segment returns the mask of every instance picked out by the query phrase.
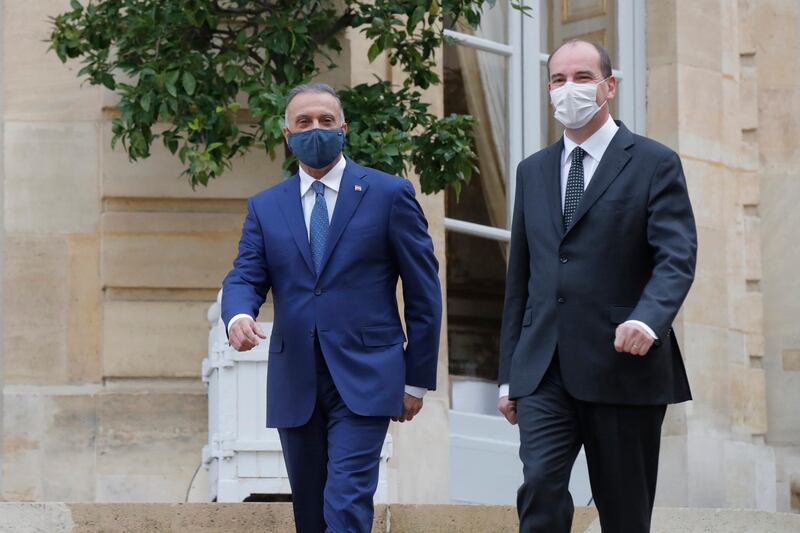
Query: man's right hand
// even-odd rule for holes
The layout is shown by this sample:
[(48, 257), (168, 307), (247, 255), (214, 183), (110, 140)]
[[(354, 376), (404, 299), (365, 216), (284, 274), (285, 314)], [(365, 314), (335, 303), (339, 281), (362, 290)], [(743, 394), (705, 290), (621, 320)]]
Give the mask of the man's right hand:
[(517, 412), (517, 408), (516, 401), (509, 400), (509, 396), (504, 396), (499, 399), (498, 405), (498, 409), (512, 425), (516, 425), (518, 420)]
[(255, 321), (248, 317), (243, 317), (236, 320), (231, 326), (229, 333), (229, 344), (237, 351), (242, 352), (250, 350), (260, 343), (259, 339), (266, 339), (266, 336), (262, 330)]

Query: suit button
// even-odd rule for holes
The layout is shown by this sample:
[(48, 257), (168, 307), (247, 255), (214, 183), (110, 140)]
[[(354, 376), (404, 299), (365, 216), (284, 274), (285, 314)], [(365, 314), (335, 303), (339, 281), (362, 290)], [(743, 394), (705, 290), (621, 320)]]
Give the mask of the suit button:
[(318, 296), (322, 294), (323, 291), (319, 288), (316, 288), (314, 292), (314, 294)]
[(559, 259), (562, 264), (564, 264), (568, 262), (568, 258), (563, 256), (559, 258)]
[(315, 337), (315, 332), (314, 330), (310, 330), (309, 332), (309, 336), (311, 337)]
[(558, 297), (557, 300), (558, 303), (565, 303), (566, 299), (562, 297)]

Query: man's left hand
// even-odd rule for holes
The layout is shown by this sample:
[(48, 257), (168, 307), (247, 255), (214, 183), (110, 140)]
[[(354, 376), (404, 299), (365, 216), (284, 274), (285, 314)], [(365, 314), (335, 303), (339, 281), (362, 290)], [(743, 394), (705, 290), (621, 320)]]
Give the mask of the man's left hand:
[(655, 340), (638, 324), (623, 323), (617, 327), (614, 345), (617, 352), (626, 352), (633, 355), (644, 356), (650, 350)]
[(398, 417), (392, 417), (392, 421), (400, 422), (411, 421), (419, 412), (422, 408), (424, 399), (415, 397), (405, 392), (403, 403), (404, 403), (404, 411), (402, 416)]

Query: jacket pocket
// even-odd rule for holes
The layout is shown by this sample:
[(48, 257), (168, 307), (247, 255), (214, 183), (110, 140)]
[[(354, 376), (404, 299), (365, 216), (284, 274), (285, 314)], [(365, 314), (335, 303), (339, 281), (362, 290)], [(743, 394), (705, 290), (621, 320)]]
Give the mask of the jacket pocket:
[(532, 324), (532, 309), (533, 308), (529, 307), (525, 309), (521, 325), (524, 327), (529, 326)]
[(609, 306), (609, 318), (612, 323), (617, 324), (621, 324), (628, 320), (634, 309), (633, 307), (623, 306)]
[(269, 350), (268, 348), (269, 353), (278, 353), (282, 352), (284, 347), (283, 344), (283, 337), (277, 334), (273, 334), (270, 338), (269, 345)]
[(361, 333), (363, 345), (373, 347), (388, 346), (403, 343), (406, 339), (403, 331), (400, 326), (374, 326), (362, 328)]

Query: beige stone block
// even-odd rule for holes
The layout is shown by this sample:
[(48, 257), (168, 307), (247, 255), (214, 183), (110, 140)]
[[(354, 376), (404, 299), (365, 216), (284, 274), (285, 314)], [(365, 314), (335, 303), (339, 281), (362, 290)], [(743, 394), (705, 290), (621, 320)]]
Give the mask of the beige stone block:
[(800, 349), (786, 349), (782, 351), (782, 364), (783, 370), (788, 371), (800, 371)]
[(738, 431), (744, 434), (765, 434), (767, 430), (766, 387), (765, 372), (761, 369), (754, 369), (736, 365), (731, 368), (731, 387), (732, 421), (734, 430)]
[[(647, 80), (647, 135), (675, 150), (679, 150), (678, 97), (678, 81), (677, 74), (678, 70), (674, 62), (653, 66), (649, 66)], [(651, 6), (661, 2), (649, 1), (648, 6), (648, 13)], [(663, 2), (668, 5), (673, 2)]]
[(97, 444), (97, 501), (124, 500), (145, 495), (145, 487), (149, 487), (151, 494), (163, 501), (182, 501), (193, 474), (200, 462), (200, 451), (207, 440), (207, 400), (204, 394), (151, 393), (105, 394), (99, 404), (99, 426)]
[[(662, 427), (662, 437), (668, 437), (685, 436), (687, 433), (687, 410), (685, 404), (673, 404), (668, 406)], [(690, 383), (692, 379), (690, 375)]]
[(713, 275), (706, 275), (699, 273), (696, 277), (683, 307), (684, 320), (688, 323), (726, 328), (729, 322), (728, 307), (728, 285), (725, 277)]
[(3, 499), (65, 501), (94, 500), (94, 445), (96, 434), (95, 397), (88, 395), (51, 396), (27, 392), (4, 393), (4, 472)]
[(98, 156), (98, 126), (92, 123), (20, 122), (6, 122), (4, 136), (5, 179), (4, 218), (7, 231), (33, 233), (92, 232), (96, 231), (99, 213)]
[[(758, 508), (774, 512), (775, 500), (775, 461), (771, 449), (744, 442), (729, 441), (724, 444), (724, 458), (726, 467), (724, 477), (726, 487), (725, 502), (725, 507), (744, 508)], [(768, 503), (763, 501), (765, 494), (759, 494), (759, 490), (764, 490), (767, 494), (772, 496), (771, 508), (764, 508)], [(766, 485), (764, 477), (769, 477), (768, 469), (772, 471), (771, 487)]]
[(758, 205), (761, 200), (759, 176), (753, 172), (740, 172), (737, 177), (739, 186), (738, 204), (745, 205)]
[(692, 2), (676, 2), (677, 42), (677, 52), (678, 62), (683, 65), (718, 71), (722, 69), (722, 46), (724, 33), (730, 32), (731, 28), (724, 26), (728, 21), (721, 16), (721, 2), (713, 0), (699, 0)]
[(62, 64), (54, 52), (49, 51), (49, 38), (52, 28), (49, 18), (69, 10), (68, 0), (38, 0), (34, 2), (22, 0), (10, 0), (3, 3), (3, 29), (2, 33), (4, 107), (6, 120), (60, 121), (68, 120), (93, 121), (101, 117), (101, 102), (100, 89), (83, 83), (76, 75), (83, 65), (75, 60)]
[(727, 167), (738, 168), (740, 165), (740, 151), (742, 140), (742, 128), (738, 110), (740, 106), (740, 89), (738, 79), (724, 73), (721, 83), (722, 91), (722, 107), (723, 111), (722, 120), (722, 130), (720, 131), (721, 143), (721, 160)]
[[(647, 24), (645, 33), (647, 41), (647, 64), (650, 70), (666, 65), (674, 65), (678, 59), (678, 33), (677, 29), (678, 9), (676, 0), (648, 0), (646, 7), (646, 20)], [(648, 97), (648, 103), (653, 102)]]
[[(747, 351), (747, 346), (746, 337), (750, 335), (736, 330), (729, 329), (727, 332), (727, 352), (729, 364), (737, 365), (752, 366), (753, 362), (751, 361), (750, 356)], [(727, 378), (724, 378), (720, 381), (727, 383)]]
[(687, 496), (689, 506), (696, 507), (718, 508), (723, 506), (725, 501), (725, 472), (726, 466), (723, 454), (724, 439), (700, 435), (690, 435), (687, 439), (687, 461), (688, 465), (686, 482), (688, 487)]
[[(659, 454), (659, 464), (655, 506), (684, 507), (689, 505), (687, 498), (688, 494), (687, 481), (689, 477), (687, 470), (688, 465), (686, 436), (662, 436)], [(672, 409), (670, 405), (668, 412)]]
[(722, 328), (690, 323), (684, 324), (684, 352), (688, 354), (685, 362), (691, 385), (694, 399), (691, 412), (687, 419), (690, 434), (723, 435), (728, 433), (731, 417), (731, 402), (729, 378), (728, 331)]
[(100, 504), (70, 504), (70, 512), (73, 524), (72, 533), (105, 533), (111, 531), (135, 531), (139, 533), (154, 533), (164, 531), (175, 533), (221, 533), (229, 528), (240, 533), (262, 533), (268, 530), (272, 533), (294, 533), (294, 526), (291, 504), (266, 504), (258, 503), (236, 504), (203, 503), (170, 505), (147, 503), (102, 503)]
[[(698, 246), (696, 271), (702, 275), (725, 275), (728, 267), (726, 260), (727, 248), (726, 230), (711, 227), (703, 225), (697, 225), (697, 232)], [(704, 215), (698, 212), (702, 210), (695, 207), (695, 214), (696, 219)], [(713, 209), (713, 205), (709, 210)]]
[(761, 234), (761, 219), (757, 216), (744, 216), (745, 254), (745, 278), (748, 280), (760, 280), (762, 277), (762, 257)]
[(218, 288), (230, 268), (236, 252), (244, 217), (240, 214), (216, 213), (134, 213), (113, 212), (102, 215), (102, 260), (103, 286), (108, 287)]
[(44, 489), (42, 484), (41, 467), (43, 456), (43, 442), (46, 414), (46, 403), (43, 397), (34, 395), (12, 394), (4, 391), (2, 404), (3, 412), (3, 431), (2, 438), (3, 452), (0, 456), (2, 460), (3, 481), (0, 499), (28, 501), (43, 499)]
[[(390, 501), (401, 503), (445, 503), (450, 501), (449, 468), (449, 442), (448, 419), (449, 407), (447, 398), (426, 395), (424, 407), (411, 424), (391, 423), (390, 428), (394, 444), (394, 455), (389, 463), (390, 477), (395, 487), (390, 487)], [(426, 454), (419, 454), (420, 446), (425, 446)]]
[(181, 377), (194, 378), (198, 376), (201, 363), (207, 352), (208, 323), (205, 316), (210, 303), (196, 302), (118, 301), (107, 301), (104, 306), (103, 333), (103, 369), (105, 377)]
[(730, 177), (725, 167), (715, 163), (684, 157), (682, 163), (696, 222), (700, 226), (705, 226), (709, 228), (722, 228), (726, 227), (725, 212), (725, 197), (720, 192), (724, 190)]
[[(795, 82), (788, 86), (776, 86), (775, 78), (768, 78), (759, 65), (759, 127), (757, 131), (760, 153), (762, 157), (760, 171), (765, 174), (780, 173), (796, 175), (797, 164), (795, 156), (797, 147), (796, 139), (800, 138), (800, 121), (796, 117), (800, 116), (800, 98), (798, 94), (799, 90)], [(794, 53), (792, 47), (787, 46), (781, 54)], [(776, 50), (774, 55), (779, 55)]]
[(731, 307), (732, 326), (741, 331), (748, 333), (762, 333), (764, 329), (763, 295), (759, 292), (748, 292), (732, 297), (730, 301)]
[(97, 426), (97, 396), (90, 394), (77, 394), (49, 397), (47, 418), (45, 422), (41, 461), (37, 475), (42, 476), (43, 500), (52, 501), (92, 501), (95, 497), (95, 474)]
[(68, 274), (68, 296), (67, 339), (68, 378), (70, 382), (99, 382), (102, 378), (101, 349), (102, 290), (100, 272), (100, 240), (97, 234), (89, 235), (70, 235), (67, 239), (67, 249), (69, 265)]
[(763, 357), (765, 353), (765, 338), (763, 334), (745, 334), (746, 352), (749, 357)]
[(196, 190), (192, 190), (188, 177), (181, 175), (184, 169), (177, 156), (170, 153), (159, 140), (153, 144), (150, 158), (132, 163), (119, 143), (115, 149), (111, 149), (111, 121), (104, 121), (102, 125), (102, 136), (101, 147), (103, 160), (102, 177), (103, 198), (112, 197), (224, 198), (246, 198), (265, 188), (280, 182), (283, 177), (281, 147), (276, 150), (278, 157), (272, 162), (266, 154), (255, 149), (245, 157), (236, 158), (231, 169), (226, 170), (220, 178), (211, 181), (207, 187), (199, 186)]
[(720, 35), (721, 70), (724, 75), (734, 78), (738, 77), (739, 66), (740, 40), (738, 4), (736, 1), (724, 1), (719, 3), (720, 17), (719, 25), (721, 30)]
[(722, 74), (717, 70), (681, 64), (677, 67), (677, 75), (679, 146), (679, 154), (719, 163), (721, 159), (720, 136), (723, 127), (722, 90)]
[(759, 127), (759, 113), (758, 72), (755, 64), (750, 61), (746, 61), (741, 68), (739, 83), (740, 94), (739, 95), (739, 102), (740, 106), (736, 115), (740, 123), (740, 129), (754, 129)]
[[(438, 506), (420, 505), (392, 505), (390, 509), (391, 515), (391, 531), (401, 533), (425, 532), (430, 533), (446, 533), (454, 531), (492, 533), (498, 533), (510, 531), (519, 528), (514, 507), (508, 506), (494, 506), (490, 507), (459, 505)], [(580, 519), (581, 510), (576, 513)], [(573, 531), (583, 531), (574, 528)]]
[(3, 274), (4, 326), (4, 380), (6, 384), (27, 383), (65, 383), (69, 374), (67, 359), (67, 338), (69, 301), (68, 270), (69, 258), (66, 237), (8, 234), (5, 239), (4, 248), (5, 266)]
[[(783, 175), (767, 176), (762, 181), (762, 200), (759, 209), (761, 215), (762, 255), (764, 306), (764, 326), (771, 336), (785, 336), (788, 340), (798, 335), (798, 317), (800, 313), (800, 276), (797, 269), (800, 264), (800, 248), (797, 244), (797, 230), (800, 226), (800, 210), (796, 209), (800, 195), (800, 180), (788, 173)], [(786, 344), (787, 347), (797, 346), (797, 339)]]

